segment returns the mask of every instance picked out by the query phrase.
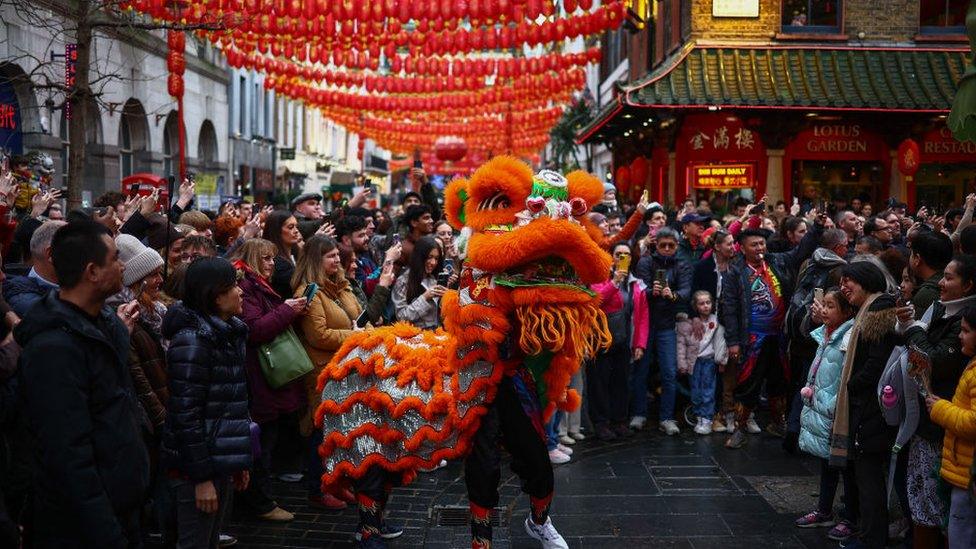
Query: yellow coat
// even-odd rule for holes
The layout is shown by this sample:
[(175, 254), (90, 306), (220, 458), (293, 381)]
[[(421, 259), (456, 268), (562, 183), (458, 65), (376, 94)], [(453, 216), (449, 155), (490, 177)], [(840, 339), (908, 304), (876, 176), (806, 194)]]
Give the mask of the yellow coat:
[[(307, 407), (306, 412), (300, 423), (300, 429), (303, 435), (309, 435), (313, 429), (313, 415), (321, 400), (321, 394), (316, 389), (317, 380), (321, 371), (330, 361), (343, 342), (353, 333), (353, 322), (362, 309), (351, 288), (347, 288), (340, 293), (338, 299), (342, 302), (343, 308), (320, 290), (312, 299), (305, 314), (299, 317), (300, 336), (306, 351), (314, 366), (314, 370), (303, 377), (307, 398)], [(303, 296), (306, 284), (302, 284), (296, 289), (295, 297)], [(358, 311), (352, 319), (345, 310)]]
[(930, 412), (931, 419), (946, 430), (943, 444), (941, 472), (941, 476), (952, 485), (963, 489), (967, 489), (970, 479), (970, 470), (973, 459), (976, 442), (976, 360), (972, 360), (964, 371), (957, 386), (951, 403), (944, 399), (937, 401)]

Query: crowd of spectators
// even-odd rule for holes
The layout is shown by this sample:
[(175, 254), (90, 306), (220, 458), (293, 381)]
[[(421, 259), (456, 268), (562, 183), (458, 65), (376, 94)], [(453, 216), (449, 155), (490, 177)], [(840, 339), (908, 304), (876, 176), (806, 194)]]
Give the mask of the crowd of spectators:
[[(317, 375), (354, 331), (402, 320), (430, 330), (440, 326), (439, 299), (457, 283), (460, 268), (453, 229), (442, 218), (439, 200), (420, 169), (410, 173), (420, 192), (407, 192), (396, 206), (371, 209), (368, 189), (326, 213), (321, 194), (302, 193), (282, 209), (230, 200), (216, 212), (194, 209), (194, 184), (184, 180), (172, 204), (160, 204), (159, 193), (133, 197), (109, 191), (92, 206), (63, 213), (56, 192), (37, 193), (29, 211), (14, 211), (15, 188), (9, 174), (0, 174), (0, 232), (4, 274), (0, 309), (0, 545), (32, 547), (126, 547), (150, 539), (181, 547), (222, 547), (237, 541), (220, 530), (231, 505), (261, 521), (286, 522), (296, 517), (276, 499), (276, 481), (305, 483), (309, 504), (332, 511), (356, 504), (354, 493), (322, 494), (317, 448), (324, 434), (314, 426)], [(606, 281), (592, 286), (608, 319), (613, 343), (581, 367), (570, 383), (585, 396), (582, 412), (556, 414), (545, 428), (552, 463), (571, 462), (574, 445), (589, 437), (597, 444), (633, 436), (652, 424), (665, 436), (723, 434), (729, 452), (741, 448), (760, 432), (781, 438), (785, 452), (812, 454), (820, 463), (821, 487), (818, 508), (796, 520), (798, 528), (822, 527), (845, 547), (882, 547), (892, 538), (908, 538), (914, 548), (976, 547), (976, 516), (971, 487), (976, 421), (976, 258), (975, 196), (939, 217), (890, 200), (884, 209), (838, 201), (824, 207), (734, 201), (725, 215), (689, 198), (674, 211), (655, 203), (625, 204), (608, 184), (602, 201), (587, 216), (605, 233), (601, 244), (614, 259)], [(289, 333), (300, 339), (313, 370), (285, 384), (271, 383), (261, 365), (262, 347)], [(895, 492), (901, 519), (889, 512), (888, 487)], [(396, 526), (382, 524), (383, 539), (400, 534)], [(843, 479), (842, 506), (833, 500)]]

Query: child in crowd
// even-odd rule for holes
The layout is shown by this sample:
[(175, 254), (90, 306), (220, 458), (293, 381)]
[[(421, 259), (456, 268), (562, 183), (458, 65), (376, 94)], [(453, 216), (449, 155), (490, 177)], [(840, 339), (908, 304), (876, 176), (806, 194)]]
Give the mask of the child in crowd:
[[(971, 483), (971, 471), (976, 440), (976, 359), (969, 362), (960, 379), (951, 402), (941, 399), (932, 392), (930, 382), (926, 379), (928, 395), (926, 402), (932, 420), (946, 430), (942, 449), (941, 476), (951, 487), (948, 528), (948, 549), (976, 548), (976, 505), (970, 493)], [(970, 307), (963, 312), (959, 337), (962, 345), (962, 354), (968, 357), (976, 357), (976, 308)]]
[[(795, 525), (801, 528), (828, 527), (834, 526), (833, 502), (842, 471), (828, 466), (831, 436), (839, 387), (855, 310), (838, 288), (832, 288), (824, 294), (822, 300), (815, 299), (811, 308), (811, 316), (814, 321), (823, 324), (809, 334), (818, 345), (805, 387), (800, 390), (803, 404), (799, 442), (800, 449), (819, 458), (821, 467), (819, 499), (817, 509), (797, 519)], [(845, 495), (853, 485), (853, 479), (849, 480), (845, 473)]]
[(718, 369), (724, 369), (728, 354), (723, 327), (719, 323), (714, 312), (712, 296), (708, 291), (699, 290), (692, 297), (692, 309), (696, 317), (681, 321), (677, 327), (677, 352), (678, 372), (691, 375), (691, 388), (693, 408), (698, 421), (694, 431), (702, 436), (712, 433), (712, 419), (715, 413), (715, 398), (717, 374)]

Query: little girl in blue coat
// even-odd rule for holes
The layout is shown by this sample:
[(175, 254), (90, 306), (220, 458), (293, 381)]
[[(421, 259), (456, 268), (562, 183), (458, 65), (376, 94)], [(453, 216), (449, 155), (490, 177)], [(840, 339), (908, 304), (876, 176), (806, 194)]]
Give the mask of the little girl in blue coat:
[[(855, 310), (838, 288), (832, 288), (824, 294), (822, 301), (815, 300), (811, 308), (811, 317), (814, 322), (822, 322), (821, 326), (812, 331), (810, 335), (819, 346), (810, 369), (806, 385), (801, 391), (803, 406), (801, 414), (801, 430), (799, 438), (799, 448), (821, 459), (820, 493), (818, 508), (795, 521), (796, 526), (803, 528), (834, 526), (833, 502), (841, 471), (829, 468), (830, 441), (835, 413), (836, 402)], [(845, 492), (848, 483), (845, 478)]]

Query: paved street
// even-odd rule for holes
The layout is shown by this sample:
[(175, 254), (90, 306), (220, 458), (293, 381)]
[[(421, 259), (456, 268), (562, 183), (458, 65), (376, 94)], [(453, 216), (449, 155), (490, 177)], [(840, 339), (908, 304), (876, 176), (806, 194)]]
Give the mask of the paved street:
[[(786, 456), (779, 446), (780, 440), (764, 435), (752, 435), (745, 451), (730, 452), (721, 447), (725, 436), (697, 437), (687, 429), (679, 437), (667, 438), (656, 431), (643, 433), (625, 442), (602, 444), (588, 440), (577, 444), (573, 461), (556, 469), (557, 490), (553, 508), (553, 521), (572, 547), (766, 548), (773, 547), (819, 548), (836, 547), (836, 543), (825, 539), (826, 530), (800, 530), (792, 526), (792, 519), (815, 506), (818, 481), (814, 462), (808, 458)], [(461, 463), (452, 463), (445, 469), (419, 477), (413, 485), (395, 491), (390, 507), (390, 519), (406, 526), (405, 534), (390, 547), (444, 548), (469, 546), (464, 489)], [(270, 525), (239, 517), (224, 530), (239, 536), (242, 547), (349, 547), (356, 520), (354, 509), (338, 513), (320, 512), (305, 505), (301, 485), (278, 484), (282, 505), (296, 513), (297, 519), (288, 525)], [(522, 522), (528, 511), (528, 500), (518, 492), (518, 480), (505, 468), (495, 548), (538, 547), (523, 531)]]

